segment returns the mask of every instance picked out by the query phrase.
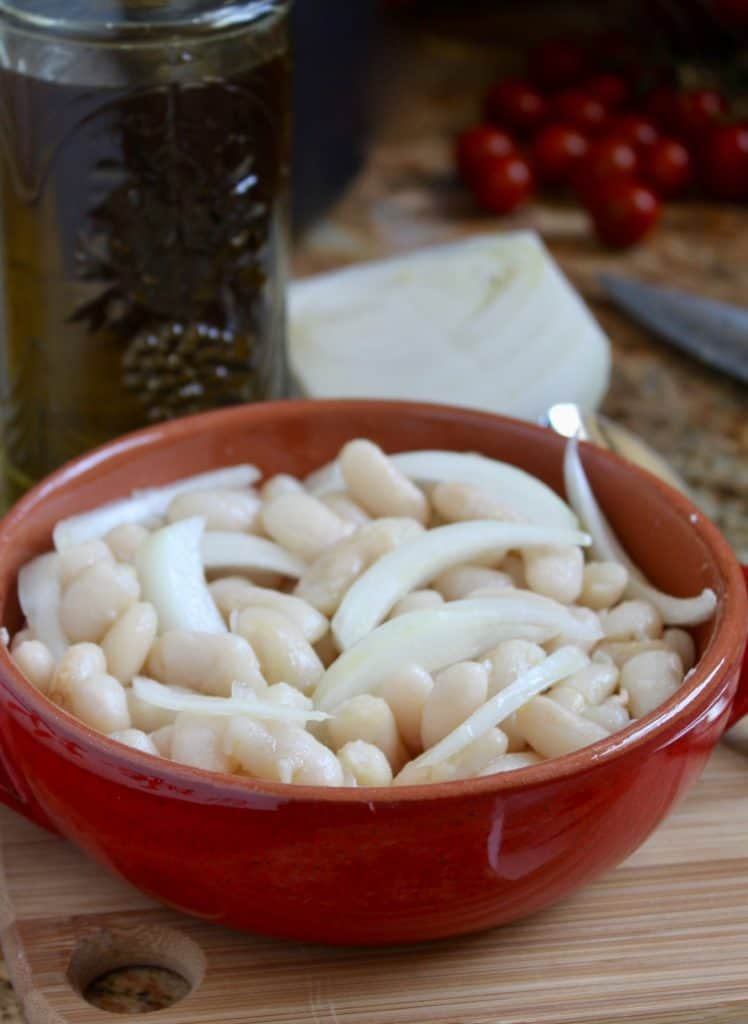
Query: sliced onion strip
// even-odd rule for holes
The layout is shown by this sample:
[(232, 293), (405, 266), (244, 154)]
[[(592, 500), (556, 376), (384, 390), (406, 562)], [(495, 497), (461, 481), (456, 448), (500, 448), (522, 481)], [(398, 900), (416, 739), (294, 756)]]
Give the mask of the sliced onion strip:
[(202, 553), (203, 565), (206, 570), (235, 572), (270, 571), (298, 580), (305, 571), (308, 566), (300, 559), (290, 553), (280, 546), (264, 538), (244, 533), (225, 531), (206, 532), (202, 540)]
[(261, 719), (301, 723), (326, 720), (329, 716), (322, 712), (277, 702), (270, 702), (249, 694), (238, 691), (236, 695), (228, 698), (179, 691), (144, 677), (136, 677), (133, 682), (133, 689), (137, 699), (151, 706), (175, 712), (190, 712), (221, 717), (232, 717), (238, 715), (247, 715)]

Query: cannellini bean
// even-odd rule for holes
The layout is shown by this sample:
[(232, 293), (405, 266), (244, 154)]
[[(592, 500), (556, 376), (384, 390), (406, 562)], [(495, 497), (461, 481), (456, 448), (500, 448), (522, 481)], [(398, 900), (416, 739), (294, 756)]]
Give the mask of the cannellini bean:
[(492, 569), (472, 564), (466, 564), (453, 567), (447, 570), (438, 577), (432, 585), (442, 596), (447, 601), (459, 600), (473, 595), (479, 590), (502, 589), (512, 584), (511, 578), (505, 573)]
[(492, 696), (513, 682), (521, 675), (533, 667), (540, 664), (547, 656), (541, 645), (522, 639), (502, 641), (485, 656), (489, 672), (488, 695)]
[(250, 607), (239, 613), (234, 626), (235, 632), (247, 640), (256, 654), (264, 677), (268, 683), (286, 682), (305, 692), (312, 690), (324, 673), (324, 667), (318, 655), (299, 629), (285, 616), (270, 608), (260, 607)]
[(507, 753), (508, 741), (504, 732), (499, 728), (492, 728), (474, 740), (455, 757), (450, 760), (455, 773), (454, 778), (469, 778), (481, 774), (485, 767)]
[(277, 474), (266, 481), (260, 489), (260, 495), (263, 502), (270, 501), (283, 495), (292, 494), (301, 494), (306, 493), (304, 488), (300, 481), (294, 477), (288, 474)]
[(258, 496), (249, 491), (229, 490), (204, 490), (185, 492), (174, 497), (167, 510), (167, 521), (173, 522), (198, 516), (204, 520), (206, 530), (219, 531), (251, 531), (258, 517), (261, 503)]
[(431, 501), (440, 519), (447, 523), (483, 519), (517, 522), (521, 521), (517, 514), (494, 497), (473, 485), (455, 482), (442, 482), (433, 487), (430, 495)]
[(343, 786), (343, 768), (334, 753), (301, 727), (276, 722), (270, 729), (276, 741), (276, 757), (280, 763), (290, 767), (290, 782), (297, 785)]
[(561, 647), (569, 645), (574, 645), (580, 648), (584, 653), (589, 653), (603, 636), (603, 631), (598, 614), (590, 609), (584, 607), (572, 606), (567, 609), (569, 616), (575, 620), (575, 626), (561, 632), (544, 646), (549, 653), (553, 653)]
[(566, 605), (574, 603), (578, 599), (582, 589), (584, 561), (582, 550), (577, 547), (559, 547), (547, 545), (522, 550), (522, 555), (524, 562), (527, 586), (532, 590)]
[(297, 708), (305, 710), (310, 710), (313, 706), (313, 700), (296, 688), (286, 683), (281, 682), (268, 687), (263, 696), (263, 700), (278, 704)]
[(522, 589), (527, 588), (527, 583), (525, 573), (524, 561), (520, 555), (511, 551), (499, 565), (500, 570), (511, 578), (515, 587)]
[(210, 584), (209, 589), (221, 613), (229, 621), (231, 614), (252, 606), (266, 607), (276, 610), (290, 620), (303, 634), (312, 645), (322, 638), (329, 629), (329, 620), (303, 599), (273, 589), (256, 586), (241, 577), (225, 577)]
[(109, 734), (109, 738), (139, 751), (156, 756), (161, 756), (159, 750), (151, 737), (144, 732), (138, 729), (129, 728), (123, 730), (115, 731)]
[(69, 697), (72, 690), (80, 681), (91, 676), (106, 673), (106, 660), (102, 649), (98, 645), (90, 643), (79, 643), (71, 646), (60, 659), (55, 670), (49, 693), (51, 699), (64, 706), (69, 706)]
[(627, 707), (629, 696), (624, 692), (610, 697), (598, 705), (587, 706), (584, 711), (584, 716), (606, 729), (610, 734), (626, 727), (631, 720)]
[(582, 694), (577, 690), (569, 686), (562, 684), (558, 684), (549, 690), (547, 694), (549, 699), (554, 700), (562, 706), (577, 714), (583, 715), (586, 708), (586, 701)]
[(663, 636), (663, 640), (667, 649), (673, 651), (679, 655), (685, 672), (689, 672), (696, 662), (696, 647), (694, 639), (686, 630), (679, 628), (669, 628), (664, 631)]
[(303, 575), (294, 591), (296, 595), (306, 600), (325, 615), (332, 615), (337, 609), (347, 590), (372, 563), (391, 550), (423, 533), (423, 526), (411, 519), (405, 518), (379, 519), (362, 527), (351, 536), (341, 541), (320, 556)]
[(628, 572), (624, 566), (614, 562), (591, 561), (584, 566), (582, 588), (578, 599), (580, 603), (594, 610), (605, 610), (615, 605), (621, 600), (628, 582)]
[(454, 729), (486, 700), (488, 689), (488, 674), (484, 666), (476, 662), (464, 661), (445, 669), (436, 675), (433, 688), (424, 705), (421, 726), (421, 737), (423, 748), (428, 749)]
[(10, 651), (13, 652), (24, 643), (36, 639), (31, 629), (27, 627), (18, 631), (13, 637), (10, 643)]
[(59, 577), (62, 588), (67, 587), (78, 574), (99, 562), (113, 563), (114, 559), (111, 551), (104, 541), (96, 539), (67, 549), (59, 554)]
[(659, 640), (643, 640), (639, 641), (605, 641), (598, 644), (595, 649), (592, 661), (599, 662), (605, 661), (616, 666), (620, 669), (629, 660), (636, 655), (647, 652), (666, 650), (664, 642)]
[(176, 762), (193, 767), (216, 772), (229, 772), (231, 767), (230, 760), (224, 750), (224, 736), (227, 721), (216, 716), (199, 715), (191, 712), (180, 712), (174, 721), (171, 739), (171, 758)]
[(81, 722), (102, 733), (109, 734), (117, 731), (130, 729), (131, 723), (126, 693), (122, 684), (111, 675), (101, 673), (81, 677), (72, 682), (68, 689), (66, 703), (69, 709)]
[(679, 688), (683, 679), (683, 666), (679, 655), (672, 651), (649, 651), (634, 656), (625, 663), (621, 671), (621, 689), (628, 693), (631, 714), (636, 718), (642, 717), (668, 700)]
[(428, 522), (430, 512), (428, 502), (423, 492), (399, 470), (378, 446), (367, 440), (354, 440), (344, 446), (339, 457), (340, 467), (348, 490), (354, 499), (371, 515), (377, 517), (395, 516), (412, 518), (423, 524)]
[(352, 524), (343, 520), (319, 500), (305, 493), (293, 493), (279, 496), (263, 503), (261, 511), (262, 524), (268, 536), (294, 554), (307, 561), (311, 562), (333, 545), (353, 532), (354, 528)]
[(479, 774), (482, 776), (490, 775), (505, 771), (511, 771), (534, 766), (543, 762), (543, 758), (536, 753), (528, 751), (526, 752), (508, 753), (498, 758), (484, 767)]
[(224, 751), (231, 761), (237, 762), (241, 770), (252, 777), (268, 781), (289, 782), (291, 775), (290, 766), (281, 764), (276, 755), (277, 742), (275, 738), (264, 724), (245, 716), (232, 718), (228, 724), (224, 738)]
[(371, 518), (363, 508), (359, 505), (345, 492), (332, 492), (325, 495), (320, 498), (327, 507), (342, 519), (358, 527), (371, 521)]
[(563, 687), (573, 689), (580, 693), (588, 705), (599, 705), (614, 693), (618, 685), (619, 675), (618, 667), (611, 663), (602, 663), (593, 661), (564, 680)]
[(109, 672), (122, 683), (129, 683), (142, 669), (157, 633), (158, 619), (155, 609), (149, 602), (139, 602), (130, 606), (108, 630), (101, 642)]
[(435, 685), (430, 674), (419, 665), (407, 665), (384, 681), (380, 690), (380, 695), (389, 705), (394, 715), (399, 732), (409, 751), (414, 754), (421, 751), (421, 724), (424, 706)]
[(165, 758), (171, 758), (171, 747), (173, 732), (173, 724), (168, 724), (150, 733), (150, 738), (154, 745), (159, 755)]
[(14, 649), (11, 654), (12, 659), (23, 674), (33, 685), (43, 693), (47, 694), (51, 688), (55, 667), (54, 658), (45, 644), (37, 640), (26, 640)]
[(394, 772), (398, 771), (408, 758), (399, 733), (394, 714), (385, 700), (380, 697), (369, 694), (362, 694), (343, 702), (336, 710), (332, 718), (327, 722), (328, 734), (333, 750), (338, 751), (349, 742), (363, 740), (376, 746), (384, 753)]
[(389, 618), (394, 618), (412, 611), (429, 609), (439, 607), (444, 603), (444, 599), (438, 591), (433, 589), (422, 589), (413, 591), (407, 595), (395, 604), (390, 613)]
[(185, 687), (207, 695), (230, 696), (233, 682), (239, 682), (251, 687), (257, 694), (263, 694), (266, 686), (256, 654), (245, 637), (228, 634), (216, 634), (173, 630), (165, 633), (156, 640), (148, 657), (146, 665), (148, 674), (166, 685)]
[(142, 544), (149, 536), (149, 531), (139, 524), (131, 523), (125, 523), (110, 530), (105, 539), (108, 546), (116, 561), (123, 563), (134, 564), (139, 549)]
[(614, 640), (633, 640), (656, 639), (661, 637), (663, 633), (663, 626), (662, 617), (657, 609), (651, 603), (641, 600), (628, 600), (607, 611), (603, 612), (600, 618), (604, 634), (608, 638)]
[(338, 752), (338, 758), (344, 772), (349, 772), (358, 786), (387, 786), (391, 784), (393, 776), (389, 761), (380, 748), (363, 740), (354, 740), (346, 743)]
[(173, 724), (177, 714), (175, 711), (160, 708), (139, 699), (132, 688), (128, 687), (126, 691), (128, 706), (133, 727), (146, 733), (153, 734)]
[(601, 740), (608, 736), (608, 731), (598, 724), (580, 716), (547, 697), (537, 696), (530, 701), (516, 713), (518, 725), (531, 747), (544, 757), (559, 757)]
[(126, 609), (138, 600), (140, 592), (138, 582), (130, 567), (107, 561), (98, 561), (77, 574), (64, 592), (60, 608), (60, 622), (70, 641), (74, 643), (82, 641), (99, 641), (107, 630)]

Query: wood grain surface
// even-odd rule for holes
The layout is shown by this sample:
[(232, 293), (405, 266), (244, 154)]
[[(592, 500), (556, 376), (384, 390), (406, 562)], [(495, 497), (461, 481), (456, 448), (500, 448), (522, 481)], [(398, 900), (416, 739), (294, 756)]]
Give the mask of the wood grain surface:
[[(66, 844), (5, 810), (0, 811), (3, 863), (0, 902), (1, 945), (29, 1024), (98, 1024), (109, 1015), (85, 1002), (79, 992), (98, 975), (114, 967), (141, 964), (167, 967), (184, 976), (194, 989), (184, 1001), (158, 1014), (164, 1024), (419, 1024), (744, 1024), (748, 1019), (748, 764), (744, 738), (717, 749), (700, 782), (666, 824), (625, 864), (555, 907), (527, 919), (484, 934), (426, 945), (385, 949), (329, 949), (241, 935), (160, 907)], [(130, 1019), (144, 1022), (155, 1018), (137, 1012)]]

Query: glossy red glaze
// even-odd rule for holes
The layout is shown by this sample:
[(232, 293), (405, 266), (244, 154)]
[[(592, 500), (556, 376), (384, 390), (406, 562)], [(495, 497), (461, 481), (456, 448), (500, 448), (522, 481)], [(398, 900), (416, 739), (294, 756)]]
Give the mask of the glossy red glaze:
[[(746, 711), (748, 686), (736, 693), (745, 635), (746, 597), (739, 567), (719, 533), (685, 498), (607, 452), (584, 446), (584, 461), (597, 494), (632, 555), (657, 584), (685, 595), (712, 585), (721, 597), (714, 621), (698, 631), (701, 664), (673, 700), (623, 732), (581, 752), (514, 773), (429, 787), (358, 791), (286, 787), (218, 776), (157, 760), (114, 744), (74, 721), (33, 690), (0, 649), (0, 729), (9, 789), (6, 800), (35, 820), (48, 824), (153, 897), (190, 913), (236, 927), (297, 939), (339, 943), (411, 942), (485, 928), (535, 911), (622, 860), (644, 840), (696, 777), (731, 715)], [(540, 427), (476, 412), (404, 403), (332, 401), (268, 404), (234, 409), (153, 428), (114, 443), (66, 467), (30, 492), (0, 524), (0, 617), (12, 629), (19, 623), (14, 581), (19, 565), (48, 546), (55, 521), (129, 491), (228, 463), (250, 459), (266, 471), (303, 474), (332, 458), (345, 440), (359, 435), (374, 438), (386, 449), (443, 448), (480, 451), (521, 465), (559, 489), (563, 440)]]

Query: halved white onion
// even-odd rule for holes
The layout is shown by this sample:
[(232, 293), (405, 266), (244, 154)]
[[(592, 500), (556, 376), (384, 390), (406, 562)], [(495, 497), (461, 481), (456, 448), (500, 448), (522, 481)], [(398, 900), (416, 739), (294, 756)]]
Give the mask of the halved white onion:
[(136, 677), (133, 682), (133, 691), (138, 700), (154, 707), (176, 712), (190, 712), (221, 717), (232, 717), (236, 715), (247, 715), (254, 718), (277, 721), (305, 723), (311, 721), (323, 721), (330, 717), (323, 712), (276, 701), (267, 701), (250, 694), (236, 691), (237, 695), (230, 697), (219, 697), (183, 692), (161, 684), (145, 677)]
[(221, 531), (209, 531), (203, 536), (201, 545), (203, 565), (206, 570), (235, 572), (270, 571), (298, 580), (307, 568), (306, 563), (277, 544), (261, 537), (237, 532)]
[(589, 544), (590, 537), (578, 531), (488, 520), (475, 520), (435, 528), (404, 544), (380, 558), (350, 587), (332, 621), (332, 629), (340, 649), (345, 650), (360, 640), (385, 619), (398, 600), (453, 566), (487, 555), (494, 551), (541, 545), (582, 546)]
[(34, 637), (44, 643), (56, 661), (63, 655), (70, 645), (60, 623), (60, 611), (61, 589), (59, 578), (59, 555), (52, 552), (37, 557), (22, 567), (18, 577), (18, 593), (20, 606)]
[(195, 490), (238, 489), (247, 487), (259, 479), (261, 474), (257, 468), (248, 464), (240, 464), (187, 477), (162, 487), (134, 491), (130, 497), (120, 499), (58, 522), (53, 533), (54, 544), (58, 551), (104, 536), (112, 529), (123, 524), (141, 522), (153, 516), (164, 516), (174, 496)]

